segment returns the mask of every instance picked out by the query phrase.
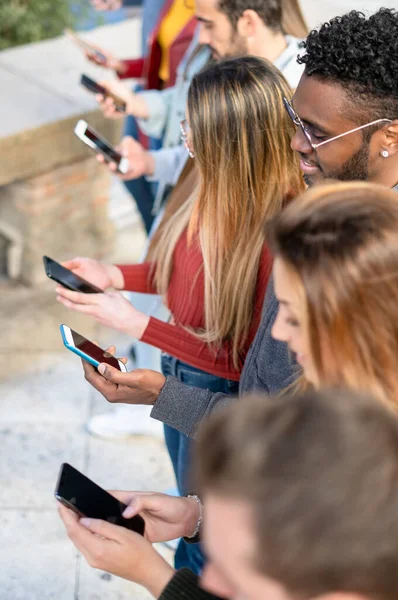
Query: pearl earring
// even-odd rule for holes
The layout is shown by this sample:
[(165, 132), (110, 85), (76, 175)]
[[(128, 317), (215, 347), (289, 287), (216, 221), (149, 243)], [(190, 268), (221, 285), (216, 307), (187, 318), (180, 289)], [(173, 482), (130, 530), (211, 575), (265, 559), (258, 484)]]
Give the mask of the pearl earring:
[(389, 156), (389, 152), (386, 150), (384, 150), (381, 152), (381, 156), (384, 158), (388, 158)]

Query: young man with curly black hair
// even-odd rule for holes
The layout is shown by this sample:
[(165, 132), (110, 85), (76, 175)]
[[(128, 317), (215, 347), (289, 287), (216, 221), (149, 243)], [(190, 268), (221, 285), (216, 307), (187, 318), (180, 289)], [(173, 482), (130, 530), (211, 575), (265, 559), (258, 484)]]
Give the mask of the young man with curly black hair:
[(337, 17), (311, 32), (304, 43), (305, 54), (298, 58), (298, 62), (305, 65), (305, 70), (291, 102), (286, 107), (298, 128), (291, 147), (300, 154), (302, 171), (309, 186), (328, 178), (343, 180), (367, 180), (391, 187), (398, 183), (398, 12), (393, 9), (382, 8), (376, 13), (367, 18), (362, 12), (353, 11), (341, 17)]

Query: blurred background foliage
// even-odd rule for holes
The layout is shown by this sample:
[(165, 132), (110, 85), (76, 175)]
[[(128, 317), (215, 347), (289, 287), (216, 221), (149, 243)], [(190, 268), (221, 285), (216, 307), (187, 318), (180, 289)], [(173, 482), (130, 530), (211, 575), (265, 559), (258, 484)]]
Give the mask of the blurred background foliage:
[[(75, 28), (79, 22), (87, 16), (90, 11), (90, 6), (88, 0), (35, 0), (0, 0), (0, 50), (14, 46), (47, 39), (61, 35), (65, 27)], [(101, 24), (102, 20), (99, 15), (97, 25)]]

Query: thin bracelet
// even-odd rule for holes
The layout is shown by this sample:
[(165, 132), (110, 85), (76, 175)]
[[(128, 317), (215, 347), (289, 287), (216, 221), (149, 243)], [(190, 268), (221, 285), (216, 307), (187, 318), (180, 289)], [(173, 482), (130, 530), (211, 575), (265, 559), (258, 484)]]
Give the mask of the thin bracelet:
[(197, 503), (199, 507), (199, 516), (196, 527), (192, 535), (186, 536), (184, 536), (188, 539), (191, 539), (197, 536), (199, 532), (201, 525), (203, 521), (203, 506), (200, 499), (197, 495), (187, 495), (187, 498), (193, 498)]

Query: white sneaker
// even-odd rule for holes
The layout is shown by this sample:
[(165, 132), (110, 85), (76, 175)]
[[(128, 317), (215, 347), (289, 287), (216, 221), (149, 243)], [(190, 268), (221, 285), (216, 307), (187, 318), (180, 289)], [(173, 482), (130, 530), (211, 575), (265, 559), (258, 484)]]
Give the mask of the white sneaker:
[(152, 407), (140, 405), (120, 405), (115, 409), (107, 413), (94, 416), (87, 422), (87, 429), (90, 434), (103, 438), (112, 439), (121, 439), (132, 436), (146, 435), (147, 436), (155, 436), (163, 439), (163, 427), (162, 423), (150, 417)]

